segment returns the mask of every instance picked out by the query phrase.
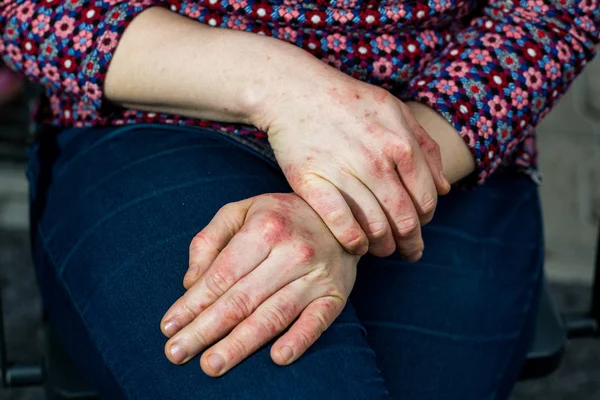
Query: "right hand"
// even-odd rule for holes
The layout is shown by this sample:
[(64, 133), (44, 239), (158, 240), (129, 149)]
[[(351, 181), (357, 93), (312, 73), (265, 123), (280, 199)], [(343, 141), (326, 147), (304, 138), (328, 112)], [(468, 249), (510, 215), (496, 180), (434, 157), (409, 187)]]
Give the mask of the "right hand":
[(424, 247), (420, 227), (430, 221), (436, 207), (438, 194), (446, 194), (451, 186), (443, 174), (439, 146), (416, 121), (408, 106), (384, 89), (354, 79), (309, 56), (305, 63), (293, 59), (295, 67), (287, 68), (284, 77), (275, 80), (278, 84), (269, 99), (252, 118), (253, 124), (266, 132), (278, 162), (291, 186), (320, 216), (333, 234), (346, 250), (354, 254), (364, 254), (367, 250), (378, 257), (392, 254), (396, 248), (409, 262), (420, 259)]

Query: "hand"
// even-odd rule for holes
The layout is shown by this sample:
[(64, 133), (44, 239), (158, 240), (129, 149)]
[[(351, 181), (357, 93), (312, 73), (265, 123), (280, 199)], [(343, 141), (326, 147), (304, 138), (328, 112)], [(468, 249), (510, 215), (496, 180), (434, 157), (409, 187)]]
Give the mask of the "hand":
[(423, 247), (420, 226), (430, 221), (436, 208), (437, 196), (449, 192), (450, 186), (443, 174), (439, 146), (416, 121), (409, 107), (384, 89), (358, 81), (320, 62), (316, 65), (295, 60), (302, 68), (290, 69), (270, 101), (260, 108), (252, 119), (254, 124), (266, 131), (278, 162), (291, 186), (320, 216), (340, 243), (352, 254), (365, 254), (367, 247), (371, 253), (378, 256), (388, 256), (396, 249), (411, 262), (421, 258)]
[(296, 360), (312, 345), (342, 311), (356, 278), (356, 267), (359, 257), (349, 254), (343, 249), (311, 207), (295, 194), (271, 194), (259, 196), (224, 206), (204, 229), (192, 240), (190, 248), (190, 269), (184, 279), (184, 286), (189, 289), (166, 313), (161, 323), (162, 332), (170, 338), (165, 347), (166, 356), (174, 363), (184, 363), (214, 343), (201, 357), (201, 368), (210, 376), (221, 376), (292, 324), (290, 329), (274, 343), (271, 349), (271, 357), (277, 364), (286, 365)]

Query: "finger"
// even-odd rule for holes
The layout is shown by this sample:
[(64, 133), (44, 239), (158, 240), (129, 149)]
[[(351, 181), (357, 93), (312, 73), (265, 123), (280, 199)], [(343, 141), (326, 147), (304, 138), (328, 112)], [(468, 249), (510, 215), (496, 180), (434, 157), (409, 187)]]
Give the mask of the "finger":
[(299, 318), (285, 334), (275, 342), (271, 349), (271, 357), (276, 364), (283, 365), (288, 365), (298, 359), (330, 326), (341, 313), (345, 305), (345, 301), (337, 297), (331, 296), (319, 298), (311, 302), (302, 312)]
[(314, 298), (311, 292), (301, 280), (295, 280), (280, 290), (259, 306), (253, 314), (234, 328), (229, 335), (202, 354), (200, 362), (201, 367), (206, 374), (214, 377), (222, 375), (266, 344), (273, 338), (290, 326), (300, 313)]
[(177, 364), (186, 362), (216, 341), (228, 334), (231, 330), (255, 311), (257, 307), (272, 295), (290, 282), (300, 277), (304, 273), (300, 268), (286, 267), (291, 263), (284, 253), (280, 253), (266, 260), (254, 271), (239, 282), (213, 304), (173, 336), (166, 344), (166, 352), (168, 359)]
[(413, 201), (408, 193), (404, 188), (397, 174), (392, 165), (386, 167), (382, 167), (379, 172), (379, 176), (374, 177), (367, 171), (360, 171), (361, 180), (371, 191), (375, 196), (382, 208), (387, 218), (393, 233), (398, 252), (409, 261), (415, 261), (419, 259), (423, 249), (423, 242), (421, 236), (419, 217), (415, 208)]
[(422, 225), (427, 223), (431, 220), (437, 204), (437, 191), (429, 168), (416, 142), (412, 139), (398, 139), (386, 149), (387, 154), (396, 166), (396, 170), (404, 187), (411, 197), (415, 208), (419, 216), (420, 221)]
[(189, 251), (189, 267), (187, 272), (184, 277), (184, 288), (189, 289), (208, 268), (233, 237), (242, 228), (248, 210), (253, 199), (247, 199), (245, 200), (228, 204), (220, 208), (216, 214), (205, 228), (200, 231), (191, 241)]
[(381, 206), (373, 194), (364, 183), (360, 181), (357, 177), (343, 174), (343, 180), (335, 183), (349, 206), (355, 218), (368, 238), (369, 244), (369, 252), (376, 256), (383, 257), (391, 255), (395, 250), (395, 242), (393, 234), (387, 218)]
[(450, 190), (451, 186), (444, 174), (440, 148), (437, 142), (431, 138), (431, 137), (416, 119), (410, 108), (400, 100), (398, 100), (401, 110), (409, 128), (415, 137), (424, 156), (433, 178), (437, 190), (440, 195), (447, 194)]
[(297, 194), (305, 200), (321, 218), (338, 241), (350, 254), (363, 255), (368, 251), (368, 241), (367, 237), (354, 217), (351, 210), (346, 201), (335, 185), (320, 176), (312, 175), (311, 177), (305, 178), (304, 183), (295, 188)]
[(247, 223), (233, 238), (217, 257), (211, 266), (186, 293), (173, 304), (165, 314), (161, 323), (162, 331), (169, 338), (192, 321), (197, 316), (211, 305), (237, 282), (266, 259), (271, 249), (267, 237), (280, 228), (280, 222), (274, 222), (263, 219), (256, 219)]

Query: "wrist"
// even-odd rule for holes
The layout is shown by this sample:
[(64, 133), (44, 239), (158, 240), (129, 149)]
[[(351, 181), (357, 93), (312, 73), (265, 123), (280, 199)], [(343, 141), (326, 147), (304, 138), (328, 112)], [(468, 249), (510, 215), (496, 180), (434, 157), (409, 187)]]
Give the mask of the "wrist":
[(410, 108), (418, 122), (439, 145), (442, 159), (443, 173), (450, 182), (454, 183), (467, 176), (475, 170), (475, 163), (473, 155), (470, 148), (450, 122), (445, 119), (442, 115), (430, 107), (421, 103), (414, 101), (407, 101), (405, 104)]

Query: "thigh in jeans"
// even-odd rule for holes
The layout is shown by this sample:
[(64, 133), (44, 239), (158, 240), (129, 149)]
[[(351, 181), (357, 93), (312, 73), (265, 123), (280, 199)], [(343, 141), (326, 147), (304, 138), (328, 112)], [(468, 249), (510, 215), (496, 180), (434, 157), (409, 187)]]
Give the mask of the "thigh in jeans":
[(187, 253), (190, 239), (204, 227), (222, 205), (263, 193), (290, 191), (282, 174), (259, 157), (208, 131), (162, 127), (137, 127), (74, 130), (42, 139), (42, 144), (33, 151), (30, 166), (34, 258), (45, 304), (53, 322), (82, 371), (106, 399), (385, 399), (389, 397), (360, 323), (349, 304), (335, 323), (301, 359), (289, 367), (279, 367), (270, 360), (268, 345), (221, 378), (208, 378), (200, 369), (197, 357), (185, 366), (170, 365), (163, 353), (164, 339), (158, 325), (164, 312), (184, 291), (182, 281), (187, 265)]
[(367, 330), (369, 342), (375, 353), (392, 398), (407, 400), (479, 400), (506, 399), (519, 374), (532, 335), (543, 264), (542, 228), (537, 187), (528, 177), (508, 173), (499, 173), (482, 186), (472, 190), (456, 189), (441, 199), (432, 222), (424, 228), (424, 257), (417, 263), (409, 264), (394, 256), (384, 259), (364, 257), (359, 265), (357, 281), (351, 299), (359, 318)]

